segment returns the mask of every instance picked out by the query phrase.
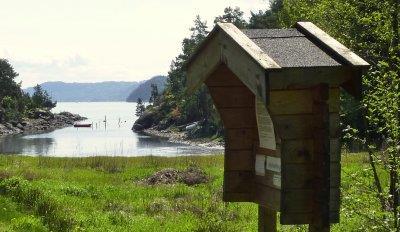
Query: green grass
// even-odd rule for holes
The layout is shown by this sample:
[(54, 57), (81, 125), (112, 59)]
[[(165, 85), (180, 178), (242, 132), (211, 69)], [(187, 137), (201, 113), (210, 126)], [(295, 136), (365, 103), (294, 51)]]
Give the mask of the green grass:
[[(151, 157), (124, 158), (120, 157), (64, 158), (28, 157), (0, 155), (0, 231), (199, 231), (257, 231), (257, 205), (250, 203), (222, 203), (223, 155), (169, 158)], [(372, 183), (364, 154), (343, 155), (342, 190), (342, 203), (341, 223), (333, 226), (333, 231), (376, 231), (371, 220), (381, 217), (370, 212), (380, 208), (374, 197), (374, 192), (370, 188)], [(202, 168), (209, 175), (211, 182), (190, 187), (183, 184), (147, 186), (138, 181), (163, 168), (172, 168), (184, 169), (193, 164)], [(307, 227), (281, 226), (280, 231), (307, 231)]]

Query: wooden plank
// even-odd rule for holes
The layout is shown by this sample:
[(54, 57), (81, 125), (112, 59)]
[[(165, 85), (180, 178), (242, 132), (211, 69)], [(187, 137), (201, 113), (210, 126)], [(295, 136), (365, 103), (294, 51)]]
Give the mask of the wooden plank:
[[(308, 163), (284, 163), (284, 172), (282, 173), (282, 177), (285, 189), (304, 189), (313, 188), (315, 185), (315, 179), (313, 166), (315, 165), (312, 162)], [(332, 186), (332, 188), (338, 188), (340, 185), (340, 163), (336, 162), (332, 162), (334, 163), (330, 163), (330, 183)]]
[(260, 64), (264, 69), (280, 69), (280, 66), (271, 58), (260, 48), (248, 37), (239, 29), (233, 24), (231, 23), (217, 23), (217, 27), (218, 26), (231, 38), (245, 51), (247, 52), (247, 54)]
[[(300, 114), (298, 115), (272, 115), (272, 119), (274, 124), (275, 129), (279, 135), (283, 140), (288, 139), (312, 139), (314, 131), (313, 126), (314, 118), (312, 114)], [(340, 132), (338, 125), (332, 122), (329, 129), (330, 137), (337, 138)], [(339, 120), (339, 113), (331, 113), (330, 118), (334, 121)]]
[(200, 87), (203, 82), (216, 70), (221, 63), (225, 64), (243, 83), (251, 92), (264, 101), (266, 97), (266, 85), (265, 80), (266, 70), (255, 60), (235, 41), (226, 33), (216, 33), (212, 39), (207, 44), (192, 62), (188, 65), (187, 76), (187, 89), (189, 93)]
[[(295, 139), (293, 140), (283, 140), (281, 147), (281, 153), (283, 158), (283, 162), (287, 164), (294, 163), (307, 163), (312, 162), (314, 150), (313, 147), (313, 139)], [(337, 138), (330, 138), (330, 154), (331, 162), (340, 162), (340, 140)]]
[(250, 129), (252, 128), (247, 128), (243, 129), (226, 129), (226, 149), (233, 150), (252, 150), (253, 148), (253, 141), (257, 139), (257, 135), (256, 128)]
[(309, 224), (312, 231), (329, 231), (330, 229), (329, 217), (330, 203), (330, 164), (329, 166), (330, 158), (330, 140), (329, 142), (330, 134), (335, 128), (330, 128), (331, 126), (336, 127), (337, 125), (330, 123), (331, 115), (329, 113), (329, 107), (327, 103), (329, 96), (329, 84), (318, 84), (313, 90), (313, 133), (314, 145), (313, 174), (313, 183), (314, 187), (313, 196), (313, 200), (311, 203), (311, 207), (313, 214), (312, 222)]
[(218, 109), (219, 113), (224, 125), (225, 129), (246, 128), (252, 128), (256, 127), (255, 109), (253, 108), (222, 108)]
[(252, 171), (225, 171), (224, 174), (224, 191), (226, 192), (241, 193), (251, 193), (252, 191), (253, 186), (254, 182), (254, 175)]
[(205, 80), (205, 84), (209, 87), (245, 87), (245, 86), (235, 74), (224, 64), (219, 64), (221, 65), (218, 65), (215, 71), (210, 74), (210, 76)]
[[(311, 223), (312, 215), (312, 213), (286, 213), (285, 215), (281, 214), (280, 221), (281, 224), (284, 225), (294, 225), (307, 224)], [(340, 211), (330, 211), (329, 214), (329, 219), (331, 223), (339, 223)]]
[(288, 68), (282, 69), (278, 72), (269, 72), (269, 86), (271, 90), (303, 89), (310, 88), (318, 84), (322, 81), (329, 84), (330, 87), (339, 87), (343, 83), (353, 78), (354, 77), (354, 73), (352, 68), (341, 66), (337, 67), (313, 67), (305, 69), (306, 68)]
[[(313, 204), (315, 201), (314, 193), (315, 189), (313, 188), (311, 189), (286, 189), (282, 190), (282, 215), (289, 213), (313, 213)], [(329, 202), (329, 211), (338, 211), (340, 207), (340, 188), (331, 188), (329, 192), (330, 199)]]
[(243, 108), (245, 107), (250, 108), (254, 108), (254, 96), (246, 87), (242, 86), (243, 87), (209, 87), (209, 91), (213, 99), (214, 104), (218, 108)]
[(326, 49), (335, 56), (344, 62), (351, 65), (358, 67), (368, 68), (369, 64), (364, 60), (349, 49), (319, 28), (314, 24), (310, 22), (297, 22), (295, 26), (298, 29), (308, 37), (315, 41), (321, 46)]
[(340, 162), (341, 158), (341, 148), (340, 139), (338, 138), (331, 138), (330, 141), (330, 154), (331, 162)]
[(253, 171), (254, 169), (254, 155), (252, 150), (241, 150), (237, 151), (233, 150), (226, 150), (225, 155), (225, 166), (224, 170), (227, 171)]
[(275, 157), (281, 157), (281, 146), (278, 142), (276, 145), (276, 150), (272, 150), (264, 148), (258, 147), (257, 146), (256, 153), (257, 154), (261, 154), (270, 156)]
[(330, 113), (335, 112), (340, 112), (340, 88), (330, 88), (329, 95), (328, 103), (329, 107), (329, 111)]
[[(271, 115), (302, 114), (308, 114), (312, 113), (312, 107), (313, 103), (312, 98), (312, 93), (310, 89), (302, 89), (298, 90), (297, 89), (293, 90), (275, 90), (270, 92), (270, 102), (269, 109)], [(339, 88), (330, 88), (330, 94), (331, 100), (329, 103), (329, 108), (330, 112), (339, 112), (339, 99), (338, 99), (340, 92)]]
[[(281, 189), (281, 184), (278, 185), (276, 184), (277, 178), (281, 179), (281, 173), (274, 172), (267, 170), (266, 171), (265, 176), (261, 176), (255, 175), (255, 183), (263, 185), (276, 189)], [(275, 177), (275, 181), (274, 179)]]
[(254, 188), (254, 201), (259, 204), (264, 206), (272, 210), (279, 211), (280, 211), (281, 201), (281, 191), (277, 189), (267, 186), (259, 184), (256, 184)]
[(258, 207), (258, 231), (261, 232), (275, 232), (277, 231), (277, 227), (276, 222), (277, 224), (277, 218), (276, 211), (274, 211), (260, 205)]
[(339, 113), (330, 113), (329, 116), (329, 136), (332, 138), (339, 138), (340, 136), (341, 131), (340, 128), (340, 118)]

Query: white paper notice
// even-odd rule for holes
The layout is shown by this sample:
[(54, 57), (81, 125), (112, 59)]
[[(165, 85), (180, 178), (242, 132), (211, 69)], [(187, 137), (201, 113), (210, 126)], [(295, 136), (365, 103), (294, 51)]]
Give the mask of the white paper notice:
[(281, 175), (275, 174), (273, 176), (273, 185), (279, 188), (281, 188)]
[(259, 135), (260, 147), (272, 150), (276, 150), (276, 144), (274, 130), (273, 124), (272, 120), (264, 103), (264, 102), (256, 98), (256, 111), (257, 119), (258, 131)]
[(256, 155), (255, 164), (255, 174), (259, 176), (265, 176), (265, 166), (266, 156), (264, 155)]
[(266, 169), (271, 171), (278, 172), (280, 173), (281, 171), (281, 160), (280, 158), (267, 156), (266, 159)]

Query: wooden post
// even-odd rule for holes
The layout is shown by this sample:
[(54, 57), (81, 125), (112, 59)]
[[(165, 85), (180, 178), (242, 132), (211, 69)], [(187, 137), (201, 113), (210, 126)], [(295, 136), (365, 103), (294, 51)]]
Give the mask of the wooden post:
[(276, 232), (277, 230), (277, 226), (276, 224), (277, 220), (276, 216), (276, 212), (265, 207), (261, 205), (259, 205), (258, 208), (258, 231), (261, 232)]
[(330, 192), (330, 145), (329, 138), (330, 140), (329, 127), (329, 106), (327, 102), (329, 98), (329, 84), (318, 84), (313, 91), (313, 109), (314, 129), (313, 133), (314, 145), (314, 182), (315, 180), (314, 187), (315, 191), (313, 197), (312, 210), (313, 208), (313, 215), (312, 222), (309, 226), (309, 232), (329, 232), (330, 230), (329, 212)]

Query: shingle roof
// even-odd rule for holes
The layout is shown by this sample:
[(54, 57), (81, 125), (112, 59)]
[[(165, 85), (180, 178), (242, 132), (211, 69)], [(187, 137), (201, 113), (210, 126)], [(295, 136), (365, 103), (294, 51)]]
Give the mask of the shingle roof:
[(340, 66), (343, 64), (340, 63), (315, 44), (302, 33), (295, 28), (289, 29), (251, 29), (241, 30), (247, 36), (281, 67), (323, 67)]

